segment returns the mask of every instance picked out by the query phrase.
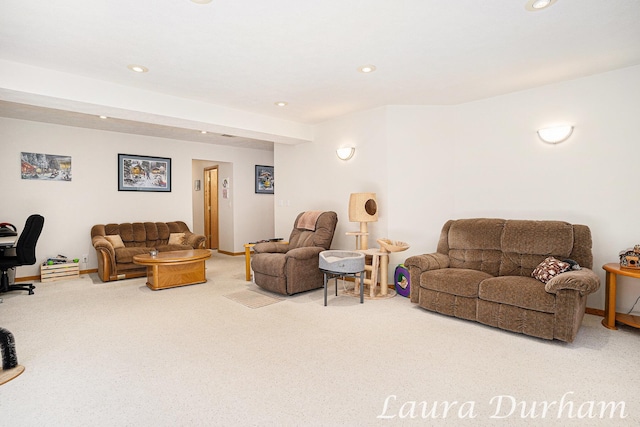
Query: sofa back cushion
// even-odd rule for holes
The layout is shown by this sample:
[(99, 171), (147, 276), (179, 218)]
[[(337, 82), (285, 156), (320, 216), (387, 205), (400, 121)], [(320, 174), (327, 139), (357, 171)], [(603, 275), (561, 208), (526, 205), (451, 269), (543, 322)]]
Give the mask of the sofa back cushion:
[(475, 218), (477, 219), (466, 219), (453, 221), (449, 228), (447, 237), (448, 245), (448, 252), (451, 268), (463, 268), (481, 271), (494, 276), (498, 276), (502, 259), (501, 238), (505, 221), (500, 219)]
[(574, 243), (573, 226), (567, 222), (557, 221), (508, 220), (505, 224), (502, 237), (502, 246), (503, 256), (499, 276), (530, 276), (532, 272), (546, 257), (553, 256), (560, 259), (566, 259), (570, 257)]
[[(289, 238), (289, 249), (305, 247), (321, 247), (326, 250), (330, 249), (338, 219), (336, 213), (332, 211), (326, 211), (318, 216), (315, 226), (315, 230), (309, 230), (305, 228), (294, 228)], [(304, 213), (298, 215), (294, 223), (294, 227), (296, 227), (300, 218)]]
[(188, 227), (183, 221), (166, 222), (156, 222), (109, 224), (104, 225), (104, 231), (105, 235), (120, 235), (125, 247), (154, 247), (168, 244), (171, 233), (181, 233), (190, 232)]
[(448, 255), (451, 268), (466, 268), (485, 272), (494, 276), (529, 276), (539, 263), (550, 255), (560, 259), (573, 259), (583, 267), (592, 268), (591, 234), (589, 228), (583, 225), (574, 225), (561, 221), (510, 220), (489, 218), (475, 218), (448, 221), (443, 227), (438, 247), (438, 252)]

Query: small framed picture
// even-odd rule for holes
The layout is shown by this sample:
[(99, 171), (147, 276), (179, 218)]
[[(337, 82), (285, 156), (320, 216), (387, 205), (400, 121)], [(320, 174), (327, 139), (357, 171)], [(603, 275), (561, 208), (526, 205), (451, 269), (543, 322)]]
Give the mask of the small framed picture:
[(118, 154), (118, 191), (125, 191), (171, 192), (171, 159), (167, 158), (124, 154)]
[(255, 193), (264, 194), (274, 194), (274, 166), (255, 165)]

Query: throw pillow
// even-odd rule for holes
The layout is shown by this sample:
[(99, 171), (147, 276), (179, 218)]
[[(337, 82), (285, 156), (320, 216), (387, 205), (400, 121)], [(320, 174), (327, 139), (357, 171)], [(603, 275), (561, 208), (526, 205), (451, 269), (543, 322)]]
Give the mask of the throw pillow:
[(561, 273), (565, 272), (571, 268), (571, 264), (564, 262), (553, 257), (547, 257), (544, 261), (539, 264), (533, 271), (531, 275), (534, 278), (544, 283), (546, 283), (554, 277)]
[(120, 248), (124, 248), (125, 246), (120, 235), (108, 235), (104, 237), (111, 243), (114, 248), (115, 249)]
[(172, 244), (183, 245), (184, 241), (185, 233), (170, 233), (169, 238), (168, 244)]

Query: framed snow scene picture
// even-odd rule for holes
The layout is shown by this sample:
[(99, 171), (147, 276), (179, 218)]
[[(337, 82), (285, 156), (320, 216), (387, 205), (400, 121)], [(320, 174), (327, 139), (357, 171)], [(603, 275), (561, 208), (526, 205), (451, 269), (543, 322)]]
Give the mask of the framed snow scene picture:
[(125, 191), (171, 192), (171, 159), (167, 158), (124, 154), (118, 154), (118, 191)]
[(72, 181), (71, 166), (71, 156), (55, 155), (40, 153), (21, 152), (21, 179), (48, 181)]

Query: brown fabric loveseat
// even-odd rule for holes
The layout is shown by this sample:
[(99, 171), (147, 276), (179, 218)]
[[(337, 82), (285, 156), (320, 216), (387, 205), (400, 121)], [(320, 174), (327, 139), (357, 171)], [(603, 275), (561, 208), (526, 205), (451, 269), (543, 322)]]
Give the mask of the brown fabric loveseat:
[[(410, 300), (425, 309), (536, 337), (572, 342), (581, 324), (585, 311), (587, 295), (598, 290), (600, 283), (599, 278), (592, 270), (591, 232), (586, 225), (574, 225), (560, 221), (538, 221), (477, 218), (471, 219), (450, 220), (443, 226), (436, 253), (411, 256), (404, 262), (410, 273)], [(530, 276), (538, 265), (550, 256), (563, 260), (568, 259), (577, 262), (582, 269), (571, 269), (556, 275), (545, 283)]]
[(97, 253), (99, 278), (104, 282), (135, 277), (142, 277), (146, 275), (146, 267), (133, 263), (133, 256), (146, 253), (153, 249), (161, 252), (204, 248), (205, 236), (192, 233), (184, 222), (180, 221), (164, 223), (160, 222), (126, 223), (118, 224), (94, 225), (91, 230), (92, 243)]

